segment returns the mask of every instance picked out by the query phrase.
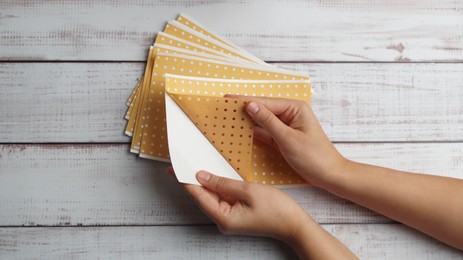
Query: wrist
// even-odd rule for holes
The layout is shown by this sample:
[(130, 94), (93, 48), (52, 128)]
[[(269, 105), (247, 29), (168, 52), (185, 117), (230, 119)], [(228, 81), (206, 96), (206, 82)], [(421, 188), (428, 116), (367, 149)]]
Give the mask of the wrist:
[(285, 237), (279, 239), (290, 246), (294, 249), (302, 244), (308, 238), (309, 238), (312, 233), (311, 230), (318, 225), (309, 215), (305, 213), (304, 216), (300, 216), (296, 224), (295, 222), (291, 233)]
[(317, 223), (310, 216), (306, 215), (306, 218), (300, 222), (298, 227), (295, 231), (292, 236), (285, 241), (284, 242), (294, 250), (301, 259), (318, 258), (318, 256), (324, 255), (325, 247), (330, 247), (330, 242), (327, 238), (327, 234), (325, 230)]
[(347, 159), (340, 154), (335, 155), (332, 159), (327, 162), (327, 166), (318, 174), (316, 179), (308, 181), (313, 185), (320, 188), (325, 189), (330, 186), (335, 185), (342, 180), (346, 173), (348, 168), (350, 168), (350, 164), (355, 163)]
[(324, 229), (307, 214), (305, 220), (301, 222), (299, 227), (295, 232), (292, 237), (284, 242), (292, 248), (298, 255), (302, 259), (358, 259), (347, 247)]
[(329, 173), (325, 175), (325, 177), (318, 187), (331, 192), (335, 190), (338, 190), (347, 185), (351, 182), (351, 178), (349, 176), (352, 171), (357, 167), (358, 163), (350, 160), (343, 157), (339, 164), (335, 167)]

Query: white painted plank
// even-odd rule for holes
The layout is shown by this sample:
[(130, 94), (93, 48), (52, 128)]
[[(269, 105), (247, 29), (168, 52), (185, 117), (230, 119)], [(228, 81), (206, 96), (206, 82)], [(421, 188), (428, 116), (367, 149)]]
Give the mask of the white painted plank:
[[(163, 174), (167, 164), (137, 158), (128, 152), (128, 145), (100, 145), (0, 145), (0, 226), (26, 226), (135, 225), (170, 225), (203, 224), (212, 223), (196, 207), (172, 177)], [(389, 144), (337, 144), (336, 146), (346, 157), (362, 162), (404, 170), (463, 178), (463, 143), (391, 143)], [(391, 221), (371, 211), (312, 187), (302, 187), (286, 190), (317, 221), (323, 223), (368, 223), (389, 222)]]
[(401, 1), (381, 1), (355, 0), (321, 1), (263, 0), (248, 2), (229, 0), (196, 1), (192, 0), (162, 1), (122, 1), (86, 0), (82, 1), (1, 1), (0, 6), (1, 13), (0, 20), (0, 60), (145, 60), (148, 45), (152, 43), (156, 32), (162, 29), (166, 21), (175, 18), (179, 12), (184, 12), (210, 28), (265, 60), (282, 61), (463, 61), (463, 15), (463, 2), (451, 0)]
[[(313, 97), (313, 107), (329, 137), (335, 141), (463, 141), (463, 64), (384, 64), (372, 63), (350, 64), (280, 64), (279, 66), (311, 75), (315, 93)], [(126, 122), (123, 117), (127, 108), (125, 103), (143, 69), (143, 63), (0, 63), (0, 143), (35, 142), (129, 142), (123, 132)]]
[[(297, 257), (289, 247), (275, 240), (263, 238), (236, 236), (224, 236), (219, 233), (216, 228), (211, 226), (143, 227), (126, 227), (30, 228), (0, 228), (0, 255), (6, 259), (53, 258), (108, 259), (279, 259), (296, 259)], [(399, 224), (372, 224), (360, 225), (348, 224), (346, 225), (325, 225), (324, 228), (344, 242), (348, 247), (362, 259), (461, 259), (462, 252), (441, 243), (424, 235)]]
[(323, 127), (330, 139), (336, 141), (450, 141), (463, 140), (463, 64), (453, 64), (449, 66), (441, 64), (388, 64), (280, 64), (285, 67), (311, 75), (315, 93), (313, 97), (313, 108)]
[(125, 103), (141, 74), (144, 65), (140, 63), (0, 63), (0, 142), (107, 142), (111, 141), (128, 142), (128, 138), (122, 133), (126, 122), (123, 118), (127, 108)]

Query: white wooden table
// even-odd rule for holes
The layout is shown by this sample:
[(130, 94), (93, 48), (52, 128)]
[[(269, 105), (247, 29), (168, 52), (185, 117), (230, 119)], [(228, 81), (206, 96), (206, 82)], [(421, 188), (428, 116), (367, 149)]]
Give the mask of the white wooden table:
[[(0, 1), (0, 259), (55, 258), (248, 259), (291, 259), (296, 256), (289, 248), (279, 242), (263, 238), (222, 236), (208, 218), (201, 213), (172, 179), (164, 174), (165, 164), (137, 158), (128, 152), (128, 138), (123, 135), (125, 101), (143, 69), (147, 48), (166, 21), (183, 12), (260, 57), (279, 66), (310, 74), (314, 88), (313, 107), (329, 137), (344, 155), (355, 160), (405, 170), (463, 178), (463, 2), (454, 0), (392, 1), (369, 0), (305, 1), (280, 0), (251, 2), (227, 0), (131, 1), (84, 0), (32, 1)], [(289, 192), (314, 218), (363, 259), (462, 259), (463, 253), (366, 209), (315, 188), (297, 188)]]

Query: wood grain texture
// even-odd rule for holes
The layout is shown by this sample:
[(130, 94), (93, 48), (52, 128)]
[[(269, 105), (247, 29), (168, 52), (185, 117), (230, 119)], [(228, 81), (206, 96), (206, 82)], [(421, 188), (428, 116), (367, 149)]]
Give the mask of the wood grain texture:
[[(276, 241), (260, 238), (222, 236), (171, 177), (164, 174), (166, 164), (137, 158), (128, 152), (128, 138), (124, 136), (126, 101), (143, 70), (148, 47), (167, 21), (183, 12), (264, 60), (277, 62), (277, 66), (310, 74), (314, 87), (313, 107), (328, 135), (345, 156), (353, 160), (409, 171), (463, 178), (463, 2), (452, 0), (394, 0), (390, 1), (372, 0), (259, 0), (255, 1), (221, 0), (196, 1), (192, 0), (157, 1), (60, 0), (52, 1), (26, 0), (0, 0), (0, 128), (0, 259), (42, 258), (127, 259), (296, 259), (291, 249)], [(463, 253), (366, 209), (311, 186), (286, 190), (306, 211), (363, 259), (461, 259)], [(459, 62), (434, 64), (405, 62)], [(324, 63), (338, 61), (359, 63)]]
[[(197, 226), (157, 227), (149, 226), (147, 227), (112, 227), (44, 228), (0, 228), (0, 255), (6, 259), (53, 258), (112, 259), (230, 259), (296, 259), (297, 257), (291, 249), (278, 241), (262, 238), (235, 236), (222, 236), (215, 227), (207, 226)], [(362, 259), (461, 259), (461, 251), (456, 250), (413, 230), (398, 224), (369, 224), (361, 225), (348, 224), (344, 225), (324, 225), (324, 228), (337, 237)]]
[[(4, 145), (0, 146), (0, 213), (0, 226), (66, 226), (109, 225), (175, 225), (208, 224), (212, 223), (196, 207), (174, 179), (164, 173), (167, 164), (137, 158), (128, 152), (128, 145)], [(348, 158), (362, 162), (409, 171), (455, 177), (463, 179), (463, 143), (422, 144), (418, 143), (378, 144), (337, 144), (336, 147)], [(391, 222), (387, 218), (316, 188), (312, 187), (284, 189), (317, 221), (323, 223), (378, 223)]]
[(265, 0), (247, 2), (231, 0), (211, 0), (198, 2), (193, 0), (159, 1), (140, 0), (136, 1), (74, 0), (46, 1), (25, 0), (21, 1), (1, 1), (0, 6), (0, 60), (145, 60), (148, 45), (154, 41), (155, 33), (163, 28), (165, 22), (175, 18), (180, 12), (184, 12), (228, 39), (265, 60), (280, 61), (463, 61), (463, 2), (451, 0), (402, 1), (356, 0), (319, 1)]
[[(315, 93), (313, 97), (313, 107), (321, 123), (331, 140), (348, 142), (371, 141), (463, 141), (463, 64), (379, 64), (375, 63), (361, 64), (307, 64), (279, 63), (278, 66), (311, 75)], [(0, 63), (0, 143), (71, 142), (128, 142), (129, 140), (123, 133), (126, 122), (123, 118), (127, 108), (125, 103), (143, 69), (144, 64), (140, 63)]]

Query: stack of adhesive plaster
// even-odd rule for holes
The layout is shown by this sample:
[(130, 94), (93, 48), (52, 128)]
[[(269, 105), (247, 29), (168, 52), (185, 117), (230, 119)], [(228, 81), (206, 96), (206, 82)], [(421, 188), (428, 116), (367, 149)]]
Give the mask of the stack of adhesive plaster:
[(172, 163), (179, 182), (198, 184), (194, 174), (199, 170), (204, 169), (226, 177), (258, 183), (281, 185), (301, 184), (306, 182), (297, 175), (277, 151), (253, 138), (253, 122), (244, 109), (246, 98), (236, 98), (224, 96), (229, 94), (253, 97), (269, 97), (299, 100), (309, 103), (311, 95), (311, 84), (308, 76), (277, 68), (268, 64), (208, 30), (203, 26), (182, 14), (174, 21), (168, 22), (163, 32), (158, 32), (155, 42), (150, 48), (144, 73), (136, 85), (127, 102), (128, 110), (125, 116), (127, 123), (125, 134), (132, 138), (130, 151), (144, 158)]

